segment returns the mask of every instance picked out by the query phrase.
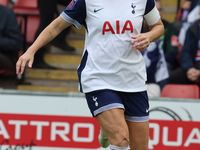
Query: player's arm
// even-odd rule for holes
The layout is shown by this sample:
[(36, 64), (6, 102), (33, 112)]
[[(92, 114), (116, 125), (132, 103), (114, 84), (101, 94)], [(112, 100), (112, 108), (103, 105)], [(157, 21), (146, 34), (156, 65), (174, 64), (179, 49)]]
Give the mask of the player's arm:
[(146, 21), (145, 20), (144, 18), (143, 23), (143, 32), (145, 33), (150, 31), (149, 27)]
[(38, 37), (28, 50), (34, 52), (34, 54), (37, 50), (51, 41), (62, 31), (70, 25), (71, 25), (70, 23), (66, 22), (63, 18), (59, 16), (59, 17), (55, 19), (52, 23), (45, 28)]
[[(145, 29), (147, 32), (139, 34), (135, 35), (137, 36), (132, 36), (133, 41), (132, 42), (134, 48), (140, 50), (138, 51), (142, 51), (144, 50), (149, 46), (150, 42), (154, 42), (155, 41), (162, 36), (164, 32), (164, 28), (163, 24), (161, 20), (160, 19), (157, 23), (152, 25)], [(149, 31), (148, 30), (149, 27)]]
[[(154, 38), (156, 37), (160, 37), (161, 34), (161, 37), (164, 32), (163, 28), (164, 28), (163, 24), (161, 20), (159, 20), (159, 22), (153, 25), (149, 26), (145, 20), (144, 18), (143, 25), (143, 32), (145, 33), (150, 32), (152, 33), (148, 33), (154, 35), (155, 37), (152, 36), (152, 41), (150, 42), (153, 42), (157, 40), (159, 38)], [(160, 34), (158, 32), (156, 31), (159, 30), (161, 31)], [(156, 27), (156, 28), (153, 27), (157, 26)], [(158, 33), (158, 34), (159, 35), (155, 35), (157, 34)], [(155, 29), (155, 33), (154, 31)], [(161, 29), (158, 29), (159, 28)]]
[(149, 30), (151, 30), (145, 34), (148, 34), (150, 41), (151, 42), (153, 42), (160, 38), (164, 33), (164, 28), (163, 24), (161, 20), (159, 20), (156, 24), (149, 26)]
[(63, 18), (59, 16), (58, 18), (57, 18), (49, 25), (44, 29), (35, 41), (28, 49), (19, 59), (16, 64), (16, 73), (18, 74), (19, 72), (23, 73), (27, 62), (29, 67), (32, 67), (32, 64), (34, 59), (34, 55), (38, 49), (39, 49), (48, 43), (52, 40), (62, 31), (66, 28), (71, 25), (70, 23), (66, 22)]
[[(153, 0), (148, 2), (151, 4), (155, 6), (148, 12), (144, 14), (145, 23), (144, 21), (143, 24), (144, 22), (143, 26), (145, 30), (145, 33), (138, 34), (131, 37), (135, 40), (132, 41), (133, 45), (134, 48), (140, 50), (140, 51), (144, 50), (148, 47), (150, 42), (154, 42), (155, 41), (163, 35), (164, 31), (164, 27), (162, 22), (161, 19), (160, 15), (155, 5)], [(147, 24), (147, 25), (144, 24), (148, 23)], [(149, 32), (146, 32), (147, 31)]]

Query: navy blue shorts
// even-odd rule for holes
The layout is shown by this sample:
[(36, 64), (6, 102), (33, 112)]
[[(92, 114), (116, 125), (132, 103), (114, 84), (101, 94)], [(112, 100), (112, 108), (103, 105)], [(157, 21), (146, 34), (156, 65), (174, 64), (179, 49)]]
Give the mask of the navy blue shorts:
[(146, 91), (133, 93), (120, 92), (111, 90), (97, 90), (99, 91), (95, 91), (88, 93), (85, 94), (87, 100), (88, 106), (93, 116), (94, 117), (100, 113), (104, 111), (109, 110), (115, 108), (120, 108), (124, 109), (125, 117), (125, 119), (134, 122), (144, 122), (149, 120), (149, 102), (148, 98), (147, 93)]

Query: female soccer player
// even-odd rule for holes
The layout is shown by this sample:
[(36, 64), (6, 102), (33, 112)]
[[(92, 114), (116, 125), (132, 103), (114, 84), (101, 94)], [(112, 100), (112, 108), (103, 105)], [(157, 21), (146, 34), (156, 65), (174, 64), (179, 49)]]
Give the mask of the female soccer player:
[[(57, 18), (47, 27), (43, 31), (36, 40), (19, 59), (16, 65), (16, 72), (19, 73), (19, 72), (23, 73), (26, 63), (31, 67), (34, 59), (34, 55), (37, 50), (52, 40), (63, 30), (72, 24), (78, 28), (84, 25), (86, 29), (85, 44), (82, 60), (77, 71), (79, 79), (79, 90), (84, 93), (89, 107), (92, 114), (98, 121), (109, 141), (111, 150), (128, 150), (130, 145), (130, 150), (148, 150), (149, 126), (149, 108), (148, 99), (146, 91), (147, 87), (146, 82), (146, 70), (144, 61), (140, 51), (144, 50), (148, 47), (149, 43), (158, 39), (163, 34), (164, 30), (163, 25), (160, 19), (159, 13), (155, 6), (154, 0), (82, 0), (72, 0), (71, 2), (61, 14), (61, 15)], [(145, 33), (141, 33), (144, 18), (148, 25), (150, 30), (151, 31)]]

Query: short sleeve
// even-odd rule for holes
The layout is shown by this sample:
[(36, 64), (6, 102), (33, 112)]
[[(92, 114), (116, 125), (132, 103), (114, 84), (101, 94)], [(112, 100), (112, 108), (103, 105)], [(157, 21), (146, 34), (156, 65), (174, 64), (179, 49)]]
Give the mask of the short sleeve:
[(73, 24), (75, 26), (79, 29), (81, 28), (82, 24), (86, 23), (85, 22), (86, 14), (86, 9), (85, 0), (72, 0), (68, 6), (66, 8), (61, 14), (60, 16), (66, 21)]
[(152, 25), (158, 22), (161, 18), (159, 13), (155, 5), (155, 1), (153, 0), (147, 0), (146, 6), (145, 10), (144, 17), (148, 25)]

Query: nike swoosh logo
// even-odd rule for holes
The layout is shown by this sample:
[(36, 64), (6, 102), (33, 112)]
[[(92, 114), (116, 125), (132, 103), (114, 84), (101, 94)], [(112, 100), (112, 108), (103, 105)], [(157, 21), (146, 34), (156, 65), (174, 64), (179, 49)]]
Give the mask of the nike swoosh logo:
[(94, 9), (94, 12), (97, 12), (105, 8), (101, 8), (99, 9)]

